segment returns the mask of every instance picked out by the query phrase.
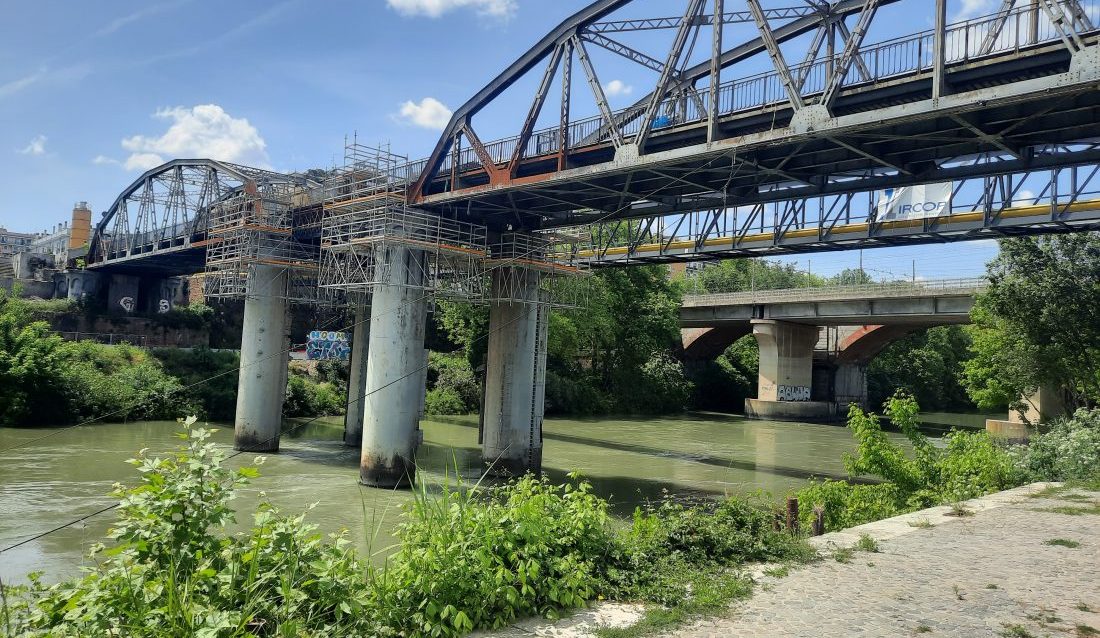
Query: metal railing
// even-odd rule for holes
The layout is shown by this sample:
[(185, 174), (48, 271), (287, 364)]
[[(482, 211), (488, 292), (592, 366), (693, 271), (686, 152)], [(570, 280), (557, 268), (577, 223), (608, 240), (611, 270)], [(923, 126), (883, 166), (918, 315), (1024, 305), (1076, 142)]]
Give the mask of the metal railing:
[(973, 295), (988, 287), (988, 280), (983, 277), (933, 280), (898, 281), (774, 290), (758, 290), (724, 293), (693, 295), (684, 295), (682, 307), (702, 307), (757, 304), (766, 303), (789, 303), (886, 298), (902, 298), (940, 296), (960, 296)]

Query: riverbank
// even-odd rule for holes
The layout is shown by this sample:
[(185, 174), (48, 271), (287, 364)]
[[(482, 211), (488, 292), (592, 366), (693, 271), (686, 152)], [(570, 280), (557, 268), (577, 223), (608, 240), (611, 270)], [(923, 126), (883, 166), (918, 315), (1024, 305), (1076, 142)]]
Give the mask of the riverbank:
[[(804, 566), (760, 567), (754, 570), (755, 591), (752, 598), (735, 603), (725, 613), (692, 623), (665, 636), (680, 638), (784, 636), (788, 638), (829, 636), (894, 637), (923, 634), (964, 638), (1058, 635), (1093, 636), (1100, 627), (1100, 594), (1094, 577), (1100, 570), (1100, 492), (1036, 483), (960, 503), (971, 515), (954, 517), (952, 506), (934, 507), (810, 539), (824, 559)], [(630, 635), (630, 627), (643, 616), (640, 605), (603, 603), (555, 623), (536, 619), (520, 622), (502, 631), (477, 633), (476, 638), (524, 638), (531, 635), (583, 638), (612, 634)], [(845, 551), (872, 537), (875, 551)]]

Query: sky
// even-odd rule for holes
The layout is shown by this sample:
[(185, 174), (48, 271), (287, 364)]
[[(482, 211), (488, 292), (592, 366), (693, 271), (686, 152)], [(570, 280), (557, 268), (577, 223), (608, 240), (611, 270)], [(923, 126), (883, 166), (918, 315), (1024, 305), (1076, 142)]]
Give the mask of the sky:
[[(140, 172), (176, 157), (208, 157), (285, 171), (331, 166), (342, 158), (345, 136), (355, 134), (362, 143), (389, 143), (394, 152), (416, 159), (429, 154), (453, 109), (462, 104), (562, 19), (585, 6), (588, 0), (243, 0), (115, 0), (111, 2), (0, 0), (0, 218), (0, 226), (29, 233), (68, 219), (74, 201), (88, 201), (97, 217)], [(978, 275), (997, 250), (994, 241), (949, 245), (863, 251), (863, 264), (872, 273), (909, 274), (916, 263), (917, 276), (929, 278)], [(536, 72), (505, 94), (475, 123), (484, 141), (517, 133), (538, 78)], [(652, 81), (643, 69), (596, 60), (611, 107), (624, 107), (649, 91)], [(895, 19), (877, 20), (868, 43), (931, 26), (930, 0), (904, 0), (890, 9)], [(798, 263), (819, 274), (830, 274), (859, 263), (858, 251), (799, 257)], [(1000, 0), (948, 0), (951, 20), (993, 13)], [(671, 15), (682, 9), (683, 2), (637, 0), (636, 15)], [(764, 0), (764, 7), (798, 6), (804, 0)], [(596, 114), (593, 105), (575, 103), (581, 116)], [(741, 9), (739, 0), (727, 0), (727, 10)]]

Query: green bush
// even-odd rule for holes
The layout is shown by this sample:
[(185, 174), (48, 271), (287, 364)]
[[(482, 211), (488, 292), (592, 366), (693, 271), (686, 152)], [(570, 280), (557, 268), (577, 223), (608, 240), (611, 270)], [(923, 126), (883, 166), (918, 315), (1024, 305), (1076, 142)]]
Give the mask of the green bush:
[(1011, 456), (1004, 448), (997, 446), (986, 432), (968, 432), (954, 431), (945, 436), (945, 448), (937, 447), (919, 431), (918, 404), (912, 397), (900, 393), (886, 402), (885, 413), (907, 438), (913, 449), (912, 456), (883, 433), (877, 415), (866, 413), (854, 405), (850, 408), (848, 426), (857, 440), (857, 452), (845, 458), (846, 468), (850, 474), (876, 476), (894, 485), (910, 510), (970, 498), (1011, 487), (1019, 483), (1020, 477)]
[[(693, 386), (686, 378), (682, 364), (666, 352), (659, 351), (652, 354), (641, 366), (636, 374), (626, 370), (621, 371), (619, 383), (620, 390), (617, 396), (622, 412), (653, 414), (679, 412), (685, 409), (692, 394)], [(632, 380), (628, 385), (625, 381), (624, 376), (631, 376)]]
[(905, 504), (899, 489), (893, 483), (871, 484), (854, 484), (847, 481), (826, 480), (811, 482), (796, 493), (800, 506), (800, 523), (804, 529), (808, 530), (813, 518), (813, 508), (821, 505), (824, 509), (826, 530), (833, 531), (891, 517), (905, 511)]
[(300, 517), (285, 517), (269, 504), (259, 506), (251, 530), (231, 536), (221, 530), (234, 519), (229, 503), (236, 490), (257, 474), (254, 468), (225, 469), (223, 453), (208, 441), (211, 431), (193, 430), (186, 437), (187, 446), (168, 458), (141, 457), (132, 462), (142, 475), (140, 486), (114, 492), (120, 500), (118, 521), (109, 534), (114, 547), (94, 546), (92, 553), (96, 560), (85, 576), (47, 587), (34, 575), (30, 585), (6, 611), (15, 636), (198, 636), (215, 637), (376, 635), (372, 614), (364, 613), (370, 596), (363, 583), (364, 568), (342, 535), (325, 540)]
[(1063, 481), (1068, 480), (1088, 480), (1100, 476), (1100, 409), (1080, 409), (1072, 417), (1056, 420), (1047, 432), (1034, 436), (1027, 446), (1019, 449), (1019, 463), (1022, 470), (1033, 480)]
[(237, 351), (218, 351), (205, 348), (184, 349), (166, 348), (153, 350), (151, 354), (161, 362), (166, 373), (179, 379), (191, 401), (197, 406), (195, 414), (204, 419), (223, 422), (231, 422), (235, 413), (240, 360)]
[(460, 415), (469, 413), (469, 408), (455, 389), (447, 387), (441, 388), (437, 387), (427, 391), (425, 399), (425, 406), (424, 410), (426, 415)]
[(677, 605), (691, 598), (689, 585), (694, 579), (689, 575), (701, 569), (712, 569), (752, 561), (765, 561), (807, 558), (811, 552), (798, 538), (774, 529), (775, 505), (761, 496), (744, 498), (730, 498), (687, 505), (666, 499), (656, 506), (636, 510), (631, 527), (620, 536), (606, 573), (606, 587), (610, 595), (617, 598), (650, 601), (666, 605)]
[(343, 414), (346, 409), (346, 398), (332, 383), (321, 381), (316, 381), (306, 375), (289, 374), (282, 414), (288, 417), (307, 417), (326, 416)]
[(607, 553), (611, 538), (606, 502), (593, 495), (587, 482), (554, 486), (545, 479), (525, 477), (492, 494), (446, 487), (438, 497), (422, 489), (406, 513), (397, 533), (402, 547), (376, 580), (379, 621), (402, 635), (457, 636), (475, 628), (497, 628), (526, 615), (551, 615), (595, 597), (600, 558)]
[(545, 393), (545, 413), (551, 415), (571, 415), (584, 416), (602, 414), (610, 410), (611, 401), (597, 386), (588, 375), (580, 374), (576, 376), (563, 375), (551, 370), (547, 370)]
[(466, 357), (460, 354), (430, 352), (429, 357), (429, 364), (427, 380), (428, 394), (424, 410), (429, 414), (466, 414), (475, 413), (479, 410), (481, 395), (481, 386)]

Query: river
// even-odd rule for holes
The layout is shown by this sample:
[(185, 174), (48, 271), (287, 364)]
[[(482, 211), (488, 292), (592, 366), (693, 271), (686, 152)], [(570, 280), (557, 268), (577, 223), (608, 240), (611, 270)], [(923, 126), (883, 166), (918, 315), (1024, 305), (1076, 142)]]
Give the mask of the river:
[[(808, 476), (843, 478), (843, 455), (855, 446), (844, 426), (747, 420), (740, 416), (705, 413), (663, 418), (594, 419), (588, 420), (547, 419), (544, 431), (544, 470), (555, 480), (564, 480), (566, 473), (576, 470), (592, 481), (597, 492), (611, 501), (615, 514), (628, 515), (637, 505), (668, 493), (680, 495), (723, 495), (765, 490), (778, 495), (802, 484)], [(152, 454), (167, 452), (180, 444), (176, 422), (140, 422), (90, 425), (76, 428), (0, 428), (0, 462), (0, 549), (109, 505), (114, 501), (106, 495), (115, 483), (135, 484), (137, 472), (124, 462), (145, 447)], [(342, 446), (342, 418), (334, 417), (303, 424), (287, 423), (280, 454), (267, 456), (260, 475), (235, 502), (243, 524), (263, 493), (273, 503), (294, 514), (316, 503), (308, 518), (326, 532), (347, 528), (363, 552), (381, 552), (393, 543), (392, 531), (410, 494), (358, 486), (358, 451)], [(42, 571), (50, 582), (79, 572), (88, 547), (101, 540), (113, 516), (107, 512), (0, 555), (0, 578), (9, 583), (21, 581), (29, 571)], [(476, 417), (434, 417), (423, 422), (425, 442), (418, 452), (421, 479), (443, 482), (445, 472), (457, 465), (465, 476), (476, 480), (479, 464)], [(933, 431), (944, 423), (970, 425), (981, 421), (973, 415), (939, 414), (929, 421)], [(215, 440), (231, 445), (232, 430), (219, 427)], [(251, 463), (254, 455), (241, 455), (231, 463)]]

